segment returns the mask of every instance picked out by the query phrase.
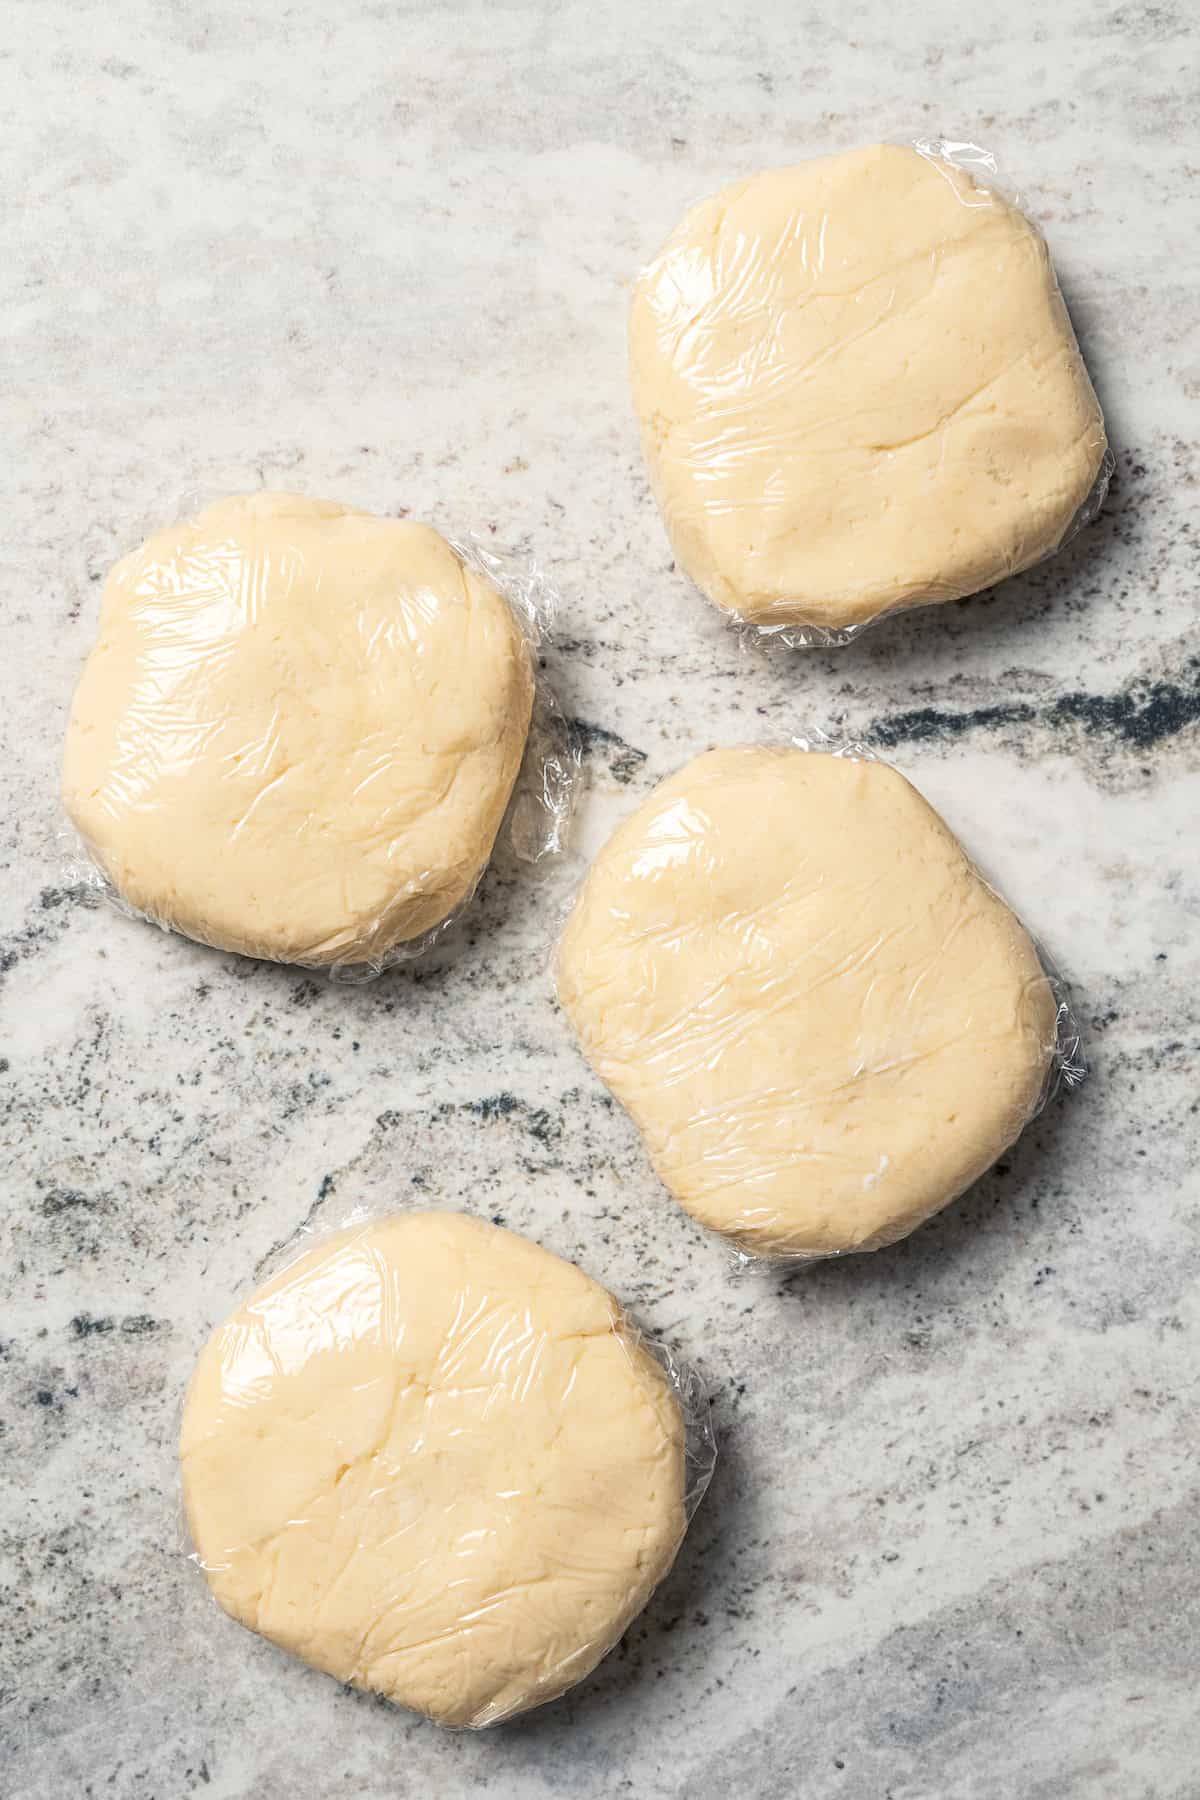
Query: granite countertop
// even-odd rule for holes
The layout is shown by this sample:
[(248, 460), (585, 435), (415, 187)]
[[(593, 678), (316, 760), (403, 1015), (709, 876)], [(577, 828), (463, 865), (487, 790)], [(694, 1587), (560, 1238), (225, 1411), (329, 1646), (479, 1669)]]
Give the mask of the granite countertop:
[[(0, 1792), (9, 1800), (399, 1800), (482, 1792), (499, 1800), (820, 1796), (845, 1800), (1193, 1800), (1200, 1788), (1195, 1669), (1200, 1532), (1197, 1504), (1197, 730), (1195, 41), (1186, 5), (863, 6), (843, 32), (809, 8), (607, 3), (261, 7), (38, 3), (7, 46), (9, 243), (0, 278), (10, 362), (0, 967), (2, 1128)], [(675, 1571), (615, 1654), (563, 1703), (486, 1735), (448, 1734), (320, 1678), (216, 1615), (181, 1548), (174, 1455), (180, 1393), (203, 1336), (298, 1225), (414, 1197), (482, 1209), (584, 1263), (705, 1370), (723, 1458)], [(502, 857), (466, 927), (434, 964), (357, 988), (208, 951), (93, 905), (58, 873), (56, 783), (61, 731), (109, 560), (190, 485), (235, 489), (264, 482), (492, 532), (536, 554), (565, 595), (550, 671), (582, 740), (588, 785), (570, 864), (543, 878)], [(965, 1199), (895, 1250), (791, 1275), (745, 1274), (656, 1187), (629, 1122), (603, 1098), (551, 1000), (547, 945), (581, 859), (657, 779), (707, 744), (842, 719), (895, 757), (973, 848), (1073, 979), (1093, 1070)], [(624, 382), (625, 284), (690, 199), (753, 167), (916, 130), (985, 140), (1048, 233), (1116, 444), (1119, 469), (1101, 520), (1053, 563), (992, 593), (883, 627), (846, 652), (799, 655), (747, 651), (676, 574), (642, 473)]]

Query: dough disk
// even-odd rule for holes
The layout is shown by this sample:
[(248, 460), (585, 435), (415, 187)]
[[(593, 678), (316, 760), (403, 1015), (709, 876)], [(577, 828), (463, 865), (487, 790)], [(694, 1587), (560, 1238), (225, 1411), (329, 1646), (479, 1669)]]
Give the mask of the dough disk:
[(1055, 1043), (1056, 1002), (1032, 944), (1019, 922), (976, 873), (947, 827), (907, 781), (887, 765), (788, 748), (737, 748), (705, 754), (660, 785), (595, 858), (559, 950), (559, 994), (592, 1066), (637, 1122), (661, 1180), (690, 1213), (750, 1251), (813, 1256), (875, 1247), (904, 1235), (976, 1180), (1021, 1130), (1040, 1100)]
[(181, 1441), (184, 1496), (192, 1537), (218, 1602), (233, 1617), (321, 1670), (451, 1725), (483, 1725), (555, 1696), (585, 1676), (622, 1634), (671, 1564), (684, 1532), (684, 1430), (679, 1406), (659, 1366), (638, 1342), (613, 1297), (577, 1268), (511, 1232), (458, 1213), (407, 1214), (340, 1233), (267, 1283), (217, 1330), (200, 1357), (186, 1400)]
[(679, 563), (711, 600), (760, 625), (805, 624), (838, 631), (897, 608), (963, 597), (1035, 563), (1058, 547), (1096, 480), (1107, 448), (1103, 423), (1042, 239), (1023, 214), (949, 164), (898, 146), (878, 146), (755, 175), (705, 200), (689, 213), (637, 284), (631, 314), (632, 383), (650, 474)]
[(469, 895), (488, 860), (521, 761), (532, 705), (532, 666), (521, 631), (502, 596), (429, 528), (286, 494), (230, 498), (158, 534), (112, 569), (105, 591), (98, 638), (76, 692), (67, 735), (64, 774), (65, 805), (97, 861), (128, 904), (199, 941), (256, 956), (316, 965), (365, 962), (435, 926)]

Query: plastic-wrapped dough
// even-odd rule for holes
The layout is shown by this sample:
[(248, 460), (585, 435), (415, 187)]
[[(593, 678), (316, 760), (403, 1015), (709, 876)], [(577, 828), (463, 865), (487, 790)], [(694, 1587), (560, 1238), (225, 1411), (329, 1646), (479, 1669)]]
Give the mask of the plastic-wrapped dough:
[(651, 478), (679, 564), (711, 599), (740, 619), (801, 643), (840, 643), (886, 612), (966, 596), (1049, 556), (1102, 501), (1110, 469), (1103, 419), (1077, 346), (1044, 241), (1033, 224), (995, 189), (992, 160), (972, 145), (881, 145), (756, 174), (694, 206), (638, 280), (631, 311), (631, 381)]
[[(525, 755), (535, 695), (532, 649), (540, 624), (537, 582), (506, 581), (496, 561), (412, 521), (383, 518), (291, 494), (261, 493), (223, 500), (160, 531), (114, 567), (105, 587), (98, 638), (75, 693), (63, 766), (66, 805), (99, 877), (133, 911), (215, 947), (307, 966), (374, 969), (423, 947), (470, 897), (489, 858)], [(541, 735), (531, 749), (527, 802), (547, 828), (537, 849), (556, 845), (568, 802), (569, 760)]]
[(716, 1456), (699, 1378), (642, 1340), (612, 1296), (577, 1268), (512, 1232), (462, 1214), (425, 1211), (355, 1225), (326, 1240), (265, 1284), (221, 1325), (200, 1356), (188, 1393), (180, 1437), (184, 1495), (191, 1536), (215, 1598), (232, 1617), (322, 1670), (450, 1725), (486, 1726), (556, 1696), (586, 1676), (619, 1638), (672, 1564)]
[(877, 1247), (904, 1236), (972, 1183), (1022, 1131), (1064, 1064), (1076, 1075), (1077, 1037), (1026, 931), (979, 874), (942, 820), (899, 773), (874, 759), (788, 747), (718, 749), (691, 762), (655, 790), (597, 854), (559, 945), (559, 994), (590, 1064), (635, 1119), (660, 1178), (684, 1208), (747, 1252), (803, 1259)]

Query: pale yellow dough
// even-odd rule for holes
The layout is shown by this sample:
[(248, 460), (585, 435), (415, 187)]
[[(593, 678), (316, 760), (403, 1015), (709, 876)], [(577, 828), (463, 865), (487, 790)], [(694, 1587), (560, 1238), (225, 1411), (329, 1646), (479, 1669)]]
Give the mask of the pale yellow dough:
[(909, 783), (885, 764), (787, 748), (737, 748), (705, 754), (660, 785), (599, 852), (569, 921), (560, 948), (559, 995), (592, 1066), (637, 1122), (661, 1180), (690, 1214), (750, 1251), (805, 1256), (867, 1249), (898, 1239), (964, 1190), (1018, 1134), (1039, 1102), (1055, 1043), (1056, 1003), (1032, 943), (1016, 918), (981, 879), (946, 826)]
[(445, 1724), (482, 1726), (553, 1697), (585, 1676), (619, 1638), (671, 1564), (684, 1532), (684, 1428), (675, 1394), (609, 1294), (579, 1269), (505, 1229), (454, 1212), (402, 1215), (340, 1233), (267, 1283), (217, 1330), (200, 1357), (186, 1400), (181, 1438), (184, 1495), (191, 1534), (216, 1599), (234, 1618), (338, 1679), (376, 1692)]
[(631, 314), (631, 378), (650, 474), (679, 563), (709, 598), (749, 621), (842, 630), (897, 608), (962, 597), (1038, 562), (1059, 545), (1097, 478), (1107, 448), (1103, 423), (1041, 236), (1019, 211), (948, 163), (899, 146), (878, 146), (755, 175), (706, 199), (689, 213), (636, 285)]
[(437, 924), (469, 895), (487, 861), (521, 762), (533, 701), (527, 644), (503, 597), (430, 528), (287, 494), (261, 493), (227, 500), (159, 533), (113, 568), (105, 589), (98, 638), (77, 688), (68, 729), (64, 769), (65, 804), (92, 853), (127, 903), (199, 941), (257, 956), (316, 965), (372, 961)]

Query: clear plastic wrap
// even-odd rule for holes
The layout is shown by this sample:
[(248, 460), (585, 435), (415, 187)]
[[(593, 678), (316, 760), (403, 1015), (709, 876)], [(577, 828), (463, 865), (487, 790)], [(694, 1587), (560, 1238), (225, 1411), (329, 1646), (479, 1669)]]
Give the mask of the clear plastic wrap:
[(1101, 416), (1041, 234), (997, 186), (994, 159), (973, 144), (920, 140), (910, 145), (882, 145), (757, 174), (694, 206), (636, 283), (630, 317), (631, 380), (651, 482), (679, 564), (704, 593), (741, 623), (797, 646), (845, 644), (875, 620), (902, 609), (961, 598), (1028, 568), (1056, 550), (1101, 507), (1113, 465)]
[(555, 698), (537, 672), (537, 653), (552, 622), (556, 598), (535, 567), (468, 536), (450, 540), (411, 520), (387, 519), (290, 494), (266, 492), (201, 504), (193, 496), (178, 519), (114, 565), (105, 587), (98, 636), (74, 697), (64, 757), (64, 797), (73, 828), (67, 848), (68, 875), (97, 887), (128, 912), (223, 949), (361, 978), (424, 952), (463, 911), (486, 867), (503, 820), (515, 854), (530, 863), (563, 849), (577, 763)]
[(1011, 1144), (1061, 1081), (1075, 1084), (1084, 1074), (1078, 1035), (1062, 988), (1022, 926), (977, 870), (942, 820), (902, 775), (858, 746), (793, 743), (711, 751), (663, 782), (616, 831), (591, 866), (559, 943), (558, 994), (592, 1067), (638, 1124), (657, 1174), (684, 1209), (748, 1254), (801, 1261), (881, 1247), (907, 1234), (966, 1189)]
[(639, 1333), (612, 1296), (582, 1271), (513, 1232), (458, 1212), (413, 1212), (351, 1224), (284, 1265), (218, 1328), (199, 1357), (184, 1406), (180, 1451), (186, 1517), (197, 1560), (219, 1605), (235, 1619), (337, 1679), (378, 1693), (446, 1725), (485, 1727), (554, 1698), (586, 1676), (623, 1634), (672, 1564), (717, 1455), (701, 1379)]

